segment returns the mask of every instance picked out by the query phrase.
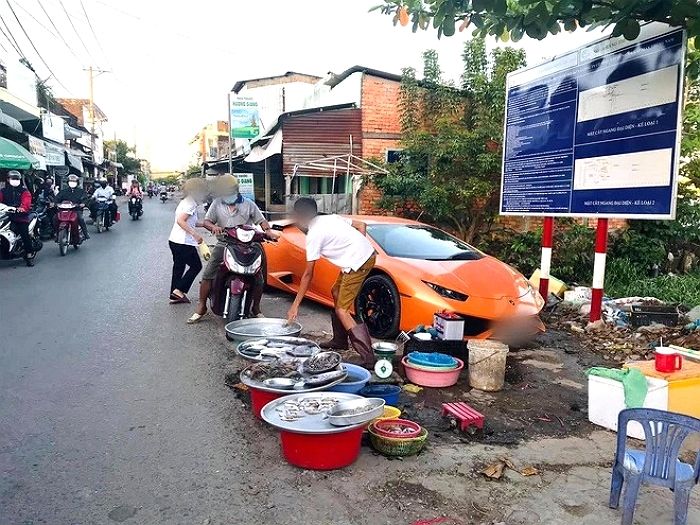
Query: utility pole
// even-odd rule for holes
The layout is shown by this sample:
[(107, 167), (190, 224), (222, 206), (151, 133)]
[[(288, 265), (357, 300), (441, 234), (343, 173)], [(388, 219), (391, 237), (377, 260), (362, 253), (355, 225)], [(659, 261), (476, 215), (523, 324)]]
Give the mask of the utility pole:
[[(90, 124), (90, 138), (91, 150), (93, 154), (93, 160), (94, 162), (95, 148), (95, 115), (94, 92), (94, 78), (99, 74), (111, 72), (106, 70), (96, 69), (91, 66), (84, 70), (88, 72), (89, 76), (89, 109), (88, 107)], [(93, 172), (93, 177), (96, 177), (96, 167)]]

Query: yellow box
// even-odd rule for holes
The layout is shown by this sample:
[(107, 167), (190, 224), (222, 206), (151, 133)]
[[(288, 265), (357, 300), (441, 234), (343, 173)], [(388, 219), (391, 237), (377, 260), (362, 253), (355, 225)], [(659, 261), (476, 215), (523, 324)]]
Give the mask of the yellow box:
[[(567, 285), (562, 281), (554, 277), (550, 276), (549, 279), (549, 293), (555, 295), (559, 297), (563, 297), (564, 292), (568, 289)], [(539, 289), (539, 285), (541, 272), (539, 268), (537, 268), (529, 279), (529, 281), (535, 289)]]
[(645, 376), (666, 380), (668, 384), (668, 410), (674, 412), (700, 418), (700, 364), (684, 359), (681, 370), (670, 373), (665, 373), (657, 371), (653, 360), (629, 363), (624, 366), (638, 368)]

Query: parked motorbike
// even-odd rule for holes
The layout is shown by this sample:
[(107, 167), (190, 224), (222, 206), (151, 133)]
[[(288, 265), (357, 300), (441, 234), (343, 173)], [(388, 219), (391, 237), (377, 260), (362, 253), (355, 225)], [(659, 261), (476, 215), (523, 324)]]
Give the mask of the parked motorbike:
[(162, 203), (165, 203), (168, 199), (168, 195), (167, 191), (161, 191), (160, 194), (160, 199)]
[(263, 269), (263, 250), (260, 243), (266, 239), (263, 232), (251, 226), (240, 226), (235, 228), (227, 229), (224, 234), (229, 238), (229, 242), (225, 248), (223, 262), (218, 270), (212, 285), (210, 296), (211, 309), (215, 314), (225, 318), (228, 322), (251, 317), (252, 290), (256, 284), (256, 278)]
[(38, 235), (41, 240), (48, 240), (55, 237), (54, 217), (53, 208), (52, 209), (53, 204), (44, 197), (39, 197), (32, 211), (36, 214), (37, 221)]
[(115, 199), (98, 198), (97, 203), (95, 225), (98, 233), (109, 229), (113, 224), (115, 220), (112, 211), (112, 205)]
[[(16, 208), (0, 203), (0, 259), (5, 260), (19, 259), (25, 256), (23, 243), (19, 235), (14, 232), (11, 227), (11, 215), (16, 212)], [(32, 242), (34, 254), (42, 249), (43, 244), (38, 235), (38, 222), (36, 216), (30, 214), (29, 231)]]
[(84, 240), (84, 236), (82, 231), (79, 226), (79, 213), (83, 213), (81, 207), (69, 201), (65, 201), (56, 205), (57, 209), (57, 226), (56, 241), (59, 247), (60, 256), (66, 256), (68, 245), (72, 245), (77, 250)]
[(142, 199), (138, 197), (132, 196), (129, 201), (129, 213), (133, 220), (138, 220), (143, 213)]

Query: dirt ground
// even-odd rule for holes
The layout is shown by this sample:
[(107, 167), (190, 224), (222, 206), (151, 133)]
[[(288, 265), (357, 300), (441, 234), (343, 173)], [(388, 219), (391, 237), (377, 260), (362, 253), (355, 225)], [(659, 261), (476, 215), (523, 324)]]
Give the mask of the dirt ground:
[[(387, 524), (589, 524), (602, 525), (619, 523), (620, 513), (607, 507), (611, 465), (614, 454), (615, 435), (587, 422), (587, 390), (584, 369), (605, 361), (580, 343), (580, 335), (551, 329), (525, 348), (510, 352), (505, 389), (495, 394), (470, 389), (465, 373), (455, 387), (444, 389), (424, 389), (418, 394), (402, 393), (399, 405), (405, 416), (422, 424), (430, 431), (427, 447), (419, 456), (391, 461), (364, 445), (359, 460), (349, 468), (328, 472), (304, 471), (286, 464), (281, 456), (276, 431), (251, 416), (247, 394), (231, 390), (240, 400), (240, 412), (232, 415), (244, 429), (245, 449), (256, 456), (254, 463), (266, 465), (268, 470), (259, 474), (259, 484), (249, 487), (250, 497), (260, 508), (260, 523)], [(635, 517), (636, 524), (672, 523), (673, 497), (669, 491), (646, 488), (641, 493)], [(485, 431), (473, 435), (458, 433), (440, 414), (441, 402), (464, 400), (485, 415)], [(300, 317), (308, 337), (319, 338), (330, 328), (326, 309), (306, 303)], [(265, 313), (269, 316), (283, 316), (290, 298), (274, 293), (265, 298)], [(500, 460), (510, 465), (499, 480), (489, 480), (479, 471)], [(245, 365), (228, 344), (226, 371), (240, 370)], [(700, 525), (700, 496), (692, 498), (688, 524)], [(528, 466), (533, 475), (525, 476), (519, 473)]]

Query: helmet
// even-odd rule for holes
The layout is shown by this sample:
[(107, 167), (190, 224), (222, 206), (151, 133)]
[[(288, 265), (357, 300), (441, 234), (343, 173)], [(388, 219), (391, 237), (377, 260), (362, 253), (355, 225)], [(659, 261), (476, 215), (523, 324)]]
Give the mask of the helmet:
[(79, 181), (79, 177), (78, 176), (74, 174), (71, 174), (67, 177), (67, 181), (70, 182), (77, 182)]
[(16, 170), (12, 170), (10, 171), (9, 171), (7, 176), (8, 180), (11, 179), (21, 180), (22, 177), (20, 172)]
[(216, 193), (220, 196), (224, 196), (237, 195), (239, 192), (239, 183), (237, 178), (230, 174), (225, 174), (217, 178), (215, 182)]

